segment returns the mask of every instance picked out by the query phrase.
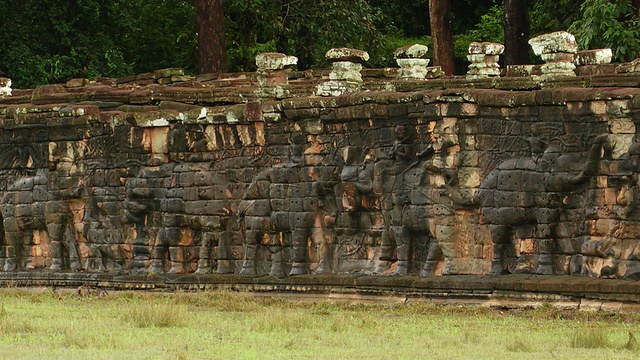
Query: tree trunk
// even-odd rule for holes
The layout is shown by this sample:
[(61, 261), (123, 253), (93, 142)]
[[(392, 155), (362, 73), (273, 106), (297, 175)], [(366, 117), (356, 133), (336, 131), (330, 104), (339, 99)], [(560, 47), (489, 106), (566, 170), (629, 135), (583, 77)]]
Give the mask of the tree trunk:
[(640, 19), (640, 0), (633, 0), (633, 5), (635, 9), (634, 15), (635, 15), (637, 19)]
[(441, 66), (446, 75), (453, 75), (454, 71), (454, 60), (453, 37), (451, 22), (450, 0), (429, 0), (429, 12), (431, 32), (433, 47), (434, 65)]
[(223, 0), (196, 0), (195, 5), (198, 30), (199, 67), (200, 73), (218, 73), (226, 71), (226, 51)]
[(504, 29), (505, 53), (504, 51), (505, 64), (510, 65), (518, 65), (530, 63), (529, 54), (529, 46), (528, 42), (530, 35), (530, 24), (528, 10), (528, 0), (505, 0), (504, 7)]

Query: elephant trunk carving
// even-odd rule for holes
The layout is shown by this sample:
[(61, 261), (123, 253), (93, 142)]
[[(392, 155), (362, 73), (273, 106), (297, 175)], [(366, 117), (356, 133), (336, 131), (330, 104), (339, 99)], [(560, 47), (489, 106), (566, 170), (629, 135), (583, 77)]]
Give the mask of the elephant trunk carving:
[[(570, 154), (562, 154), (558, 151), (545, 150), (540, 156), (507, 159), (499, 164), (485, 177), (476, 193), (471, 198), (461, 198), (456, 192), (452, 192), (452, 202), (461, 207), (480, 207), (483, 223), (489, 226), (493, 245), (493, 257), (490, 274), (496, 275), (512, 272), (535, 272), (541, 274), (551, 274), (555, 272), (553, 259), (556, 237), (556, 228), (563, 206), (563, 197), (569, 192), (574, 191), (591, 177), (597, 174), (599, 161), (603, 147), (606, 143), (607, 135), (602, 135), (595, 138), (590, 147), (584, 165), (578, 175), (571, 170), (576, 160), (575, 156)], [(516, 259), (515, 267), (509, 253), (515, 253), (516, 237), (520, 232), (529, 233), (538, 252), (536, 260), (523, 262), (521, 258)]]

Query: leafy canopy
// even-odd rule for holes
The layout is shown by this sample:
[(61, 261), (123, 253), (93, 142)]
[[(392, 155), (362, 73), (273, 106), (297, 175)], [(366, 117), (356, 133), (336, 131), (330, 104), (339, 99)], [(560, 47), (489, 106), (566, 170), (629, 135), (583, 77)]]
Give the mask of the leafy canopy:
[[(193, 0), (71, 0), (67, 1), (43, 0), (0, 0), (0, 12), (3, 16), (3, 30), (0, 34), (0, 75), (12, 78), (17, 89), (43, 84), (63, 82), (71, 78), (119, 77), (170, 67), (182, 67), (189, 73), (195, 73), (198, 68), (196, 17)], [(428, 0), (224, 0), (228, 70), (233, 71), (251, 71), (255, 69), (254, 58), (259, 52), (276, 51), (298, 56), (300, 69), (328, 66), (323, 56), (329, 48), (346, 46), (367, 50), (371, 56), (368, 67), (394, 66), (393, 51), (398, 47), (413, 43), (431, 44), (428, 10)], [(616, 61), (628, 61), (640, 54), (640, 22), (631, 0), (530, 0), (531, 36), (558, 30), (568, 30), (575, 34), (582, 49), (612, 47)], [(470, 41), (503, 42), (503, 26), (504, 4), (503, 0), (450, 0), (451, 12), (449, 20), (453, 27), (458, 73), (466, 71), (466, 54)]]

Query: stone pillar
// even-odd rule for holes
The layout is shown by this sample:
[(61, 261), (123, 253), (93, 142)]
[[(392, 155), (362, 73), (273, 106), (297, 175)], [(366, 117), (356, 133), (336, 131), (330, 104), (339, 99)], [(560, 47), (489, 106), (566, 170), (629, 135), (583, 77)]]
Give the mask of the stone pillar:
[(541, 35), (528, 40), (536, 56), (540, 56), (545, 63), (541, 67), (541, 78), (545, 79), (549, 79), (561, 77), (576, 77), (574, 61), (578, 48), (574, 35), (564, 31), (560, 31)]
[(363, 80), (361, 74), (363, 67), (361, 63), (365, 61), (369, 60), (369, 55), (366, 51), (348, 48), (335, 48), (329, 50), (324, 57), (332, 64), (332, 70), (329, 76), (329, 81), (319, 84), (316, 93), (319, 96), (338, 96), (348, 92), (356, 92), (360, 90)]
[(290, 56), (280, 53), (261, 53), (256, 56), (257, 74), (257, 79), (259, 88), (256, 92), (257, 97), (270, 97), (277, 96), (281, 89), (280, 86), (288, 84), (288, 75), (291, 71), (290, 67), (297, 64), (298, 58), (294, 56)]
[(12, 91), (11, 87), (12, 81), (8, 78), (4, 78), (0, 77), (0, 97), (6, 96), (10, 96), (12, 95)]
[(503, 53), (504, 49), (504, 45), (498, 43), (484, 42), (472, 42), (469, 46), (469, 54), (466, 58), (472, 63), (468, 66), (467, 79), (486, 78), (496, 76), (500, 76), (500, 68), (498, 63), (499, 59), (499, 55)]
[(611, 63), (612, 59), (612, 49), (607, 48), (605, 49), (597, 49), (581, 51), (578, 51), (574, 61), (574, 64), (578, 66), (583, 65), (592, 65), (607, 64)]
[(398, 65), (400, 68), (398, 75), (398, 79), (426, 79), (428, 71), (427, 67), (430, 61), (427, 57), (428, 46), (418, 44), (412, 44), (414, 45), (409, 45), (396, 49), (394, 54)]

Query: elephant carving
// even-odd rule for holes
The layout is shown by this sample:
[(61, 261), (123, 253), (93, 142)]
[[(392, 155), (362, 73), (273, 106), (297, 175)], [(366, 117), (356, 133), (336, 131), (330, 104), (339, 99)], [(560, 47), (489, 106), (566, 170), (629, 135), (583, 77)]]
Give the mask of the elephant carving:
[(294, 163), (275, 166), (257, 175), (248, 187), (244, 198), (241, 202), (238, 210), (244, 237), (245, 256), (240, 274), (251, 276), (256, 275), (256, 252), (259, 245), (266, 246), (271, 252), (272, 266), (270, 272), (271, 276), (280, 277), (284, 276), (282, 265), (282, 248), (290, 241), (291, 265), (289, 276), (303, 275), (311, 272), (309, 261), (309, 239), (319, 246), (318, 253), (321, 258), (316, 274), (331, 271), (327, 262), (329, 254), (328, 228), (332, 219), (329, 209), (330, 188), (338, 182), (331, 181), (318, 181), (318, 175), (315, 168), (298, 166)]
[(81, 270), (81, 261), (78, 247), (70, 204), (77, 201), (79, 197), (75, 191), (61, 190), (53, 191), (47, 188), (48, 180), (46, 174), (40, 172), (35, 175), (21, 178), (10, 185), (3, 197), (2, 202), (3, 211), (2, 218), (5, 235), (5, 271), (12, 271), (22, 267), (26, 269), (32, 269), (48, 265), (42, 251), (44, 246), (36, 246), (47, 238), (51, 259), (50, 269), (55, 271), (68, 267), (76, 271)]
[(493, 257), (490, 274), (495, 275), (509, 273), (508, 259), (514, 236), (531, 238), (538, 253), (537, 260), (531, 264), (518, 259), (515, 268), (516, 272), (534, 272), (540, 274), (555, 274), (555, 268), (553, 259), (557, 236), (557, 225), (570, 193), (576, 190), (591, 177), (597, 174), (602, 149), (606, 143), (607, 135), (601, 135), (594, 139), (587, 154), (586, 159), (582, 153), (563, 153), (558, 147), (550, 146), (543, 150), (542, 142), (537, 139), (529, 139), (532, 147), (532, 156), (508, 159), (498, 164), (486, 177), (473, 197), (465, 199), (455, 196), (451, 197), (455, 204), (480, 207), (483, 223), (489, 226), (493, 245)]

